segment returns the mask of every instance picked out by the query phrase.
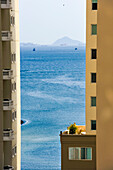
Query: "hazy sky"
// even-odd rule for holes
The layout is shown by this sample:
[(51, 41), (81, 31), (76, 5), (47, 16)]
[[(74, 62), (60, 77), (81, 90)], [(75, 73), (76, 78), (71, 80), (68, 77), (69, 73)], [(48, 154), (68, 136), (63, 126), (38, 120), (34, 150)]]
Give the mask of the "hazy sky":
[(65, 36), (67, 36), (73, 39), (78, 40), (85, 42), (86, 20), (86, 0), (20, 0), (20, 41), (23, 42), (28, 42), (40, 44), (50, 44), (54, 42), (56, 40)]

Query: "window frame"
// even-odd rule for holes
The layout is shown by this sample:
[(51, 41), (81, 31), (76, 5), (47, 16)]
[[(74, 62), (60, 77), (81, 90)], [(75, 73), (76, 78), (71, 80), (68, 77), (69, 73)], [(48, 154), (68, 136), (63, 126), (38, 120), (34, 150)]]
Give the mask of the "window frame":
[[(96, 75), (96, 73), (92, 72), (94, 73), (91, 73), (91, 83), (96, 83), (96, 81), (92, 81), (93, 79), (93, 75), (95, 74)], [(96, 76), (95, 76), (95, 77), (96, 77)]]
[(15, 16), (11, 15), (10, 18), (10, 24), (11, 26), (15, 26)]
[(97, 5), (96, 8), (95, 10), (93, 7), (93, 5), (96, 4), (96, 5), (99, 3), (96, 3), (92, 2), (92, 9), (93, 11), (97, 11), (98, 7)]
[[(91, 24), (91, 35), (92, 35), (96, 36), (97, 34), (97, 24)], [(93, 33), (93, 26), (96, 26), (96, 34)]]
[[(91, 49), (91, 60), (96, 60), (97, 59), (97, 49)], [(96, 56), (94, 59), (93, 56), (93, 51), (95, 51), (95, 55), (96, 53), (95, 57)]]
[(14, 92), (16, 91), (16, 82), (14, 81), (11, 86), (13, 86), (11, 88), (13, 93)]
[(15, 145), (12, 149), (12, 158), (14, 158), (17, 154), (17, 145)]
[[(98, 3), (98, 0), (92, 0), (92, 1), (93, 4), (94, 3)], [(93, 1), (97, 1), (95, 2), (93, 2)]]
[(92, 122), (95, 121), (96, 123), (96, 120), (91, 120), (91, 131), (96, 131), (96, 129), (92, 129)]
[(16, 53), (12, 53), (11, 56), (11, 61), (12, 63), (16, 63)]
[(15, 109), (12, 113), (12, 122), (16, 121), (17, 117), (17, 111)]
[[(68, 160), (71, 161), (92, 161), (93, 159), (93, 148), (92, 147), (68, 147)], [(74, 148), (74, 150), (77, 148), (79, 148), (80, 150), (80, 159), (69, 159), (69, 150), (70, 148)], [(87, 155), (86, 157), (86, 149), (89, 148), (91, 149), (91, 159), (86, 159)], [(85, 159), (81, 159), (81, 149), (83, 149), (85, 148)], [(75, 151), (74, 152), (75, 154)], [(74, 156), (75, 158), (75, 155)]]
[(96, 105), (92, 105), (92, 98), (96, 98), (96, 96), (91, 96), (90, 99), (91, 103), (91, 107), (96, 107)]

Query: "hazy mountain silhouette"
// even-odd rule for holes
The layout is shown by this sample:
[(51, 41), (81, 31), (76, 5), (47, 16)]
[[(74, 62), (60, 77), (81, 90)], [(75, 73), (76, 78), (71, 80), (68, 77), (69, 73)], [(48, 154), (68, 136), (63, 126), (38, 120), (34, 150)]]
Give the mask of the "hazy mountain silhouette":
[(85, 45), (85, 44), (77, 40), (72, 40), (72, 39), (68, 37), (64, 37), (62, 38), (57, 40), (51, 45), (58, 46), (81, 46)]
[(66, 37), (61, 38), (57, 40), (52, 44), (49, 44), (45, 45), (47, 44), (43, 45), (30, 43), (22, 43), (20, 44), (22, 48), (23, 47), (34, 47), (41, 46), (39, 47), (43, 46), (41, 47), (48, 46), (65, 46), (63, 47), (68, 46), (76, 46), (74, 47), (79, 46), (84, 46), (85, 44), (77, 40), (74, 40), (70, 38), (65, 36)]

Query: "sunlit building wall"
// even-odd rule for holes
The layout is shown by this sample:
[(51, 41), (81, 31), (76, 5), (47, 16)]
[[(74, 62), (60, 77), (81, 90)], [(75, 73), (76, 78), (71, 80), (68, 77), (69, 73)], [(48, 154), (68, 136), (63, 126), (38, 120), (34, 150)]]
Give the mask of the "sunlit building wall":
[(18, 0), (1, 0), (0, 3), (0, 32), (1, 30), (0, 39), (0, 168), (1, 170), (9, 166), (10, 170), (15, 169), (20, 170), (20, 159), (21, 155), (20, 148), (21, 133), (20, 128), (20, 56), (19, 35), (19, 4)]
[(86, 133), (89, 134), (96, 134), (96, 61), (98, 56), (97, 55), (97, 0), (87, 0), (86, 17)]

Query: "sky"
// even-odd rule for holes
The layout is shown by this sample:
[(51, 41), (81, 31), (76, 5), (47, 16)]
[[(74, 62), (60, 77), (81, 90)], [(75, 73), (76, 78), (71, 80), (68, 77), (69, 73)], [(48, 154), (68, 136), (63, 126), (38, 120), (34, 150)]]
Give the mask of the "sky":
[(66, 36), (74, 40), (78, 40), (85, 43), (86, 39), (86, 0), (32, 0), (20, 0), (19, 9), (20, 7), (20, 41), (26, 43), (30, 42), (31, 43), (41, 44), (42, 45), (51, 44), (56, 41), (56, 40), (65, 36)]

